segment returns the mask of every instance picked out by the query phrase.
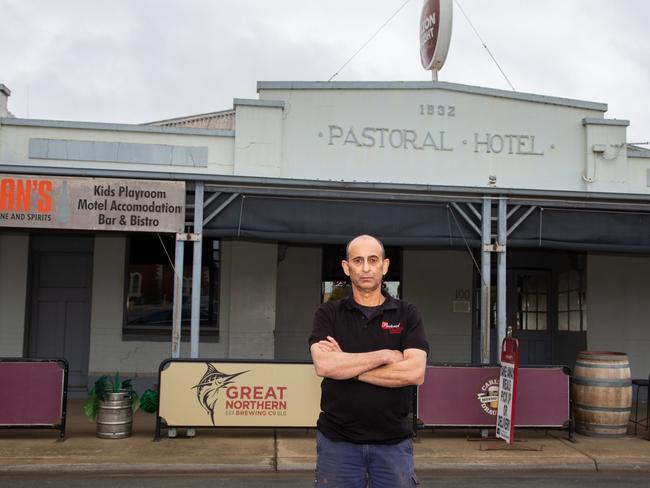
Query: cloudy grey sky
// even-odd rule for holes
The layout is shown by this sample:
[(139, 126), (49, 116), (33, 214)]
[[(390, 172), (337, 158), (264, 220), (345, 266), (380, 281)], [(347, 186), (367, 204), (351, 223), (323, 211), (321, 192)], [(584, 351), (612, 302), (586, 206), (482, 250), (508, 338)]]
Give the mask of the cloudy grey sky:
[[(17, 117), (135, 123), (232, 108), (232, 98), (256, 98), (257, 80), (327, 80), (406, 0), (199, 0), (0, 0), (0, 81), (12, 90), (9, 107)], [(460, 3), (518, 91), (609, 103), (608, 117), (629, 119), (628, 142), (650, 141), (650, 2), (646, 0), (460, 0)], [(418, 28), (422, 0), (411, 0), (368, 46), (334, 79), (339, 80), (429, 80), (431, 75), (420, 67)], [(503, 89), (510, 89), (456, 5), (451, 46), (440, 80)]]

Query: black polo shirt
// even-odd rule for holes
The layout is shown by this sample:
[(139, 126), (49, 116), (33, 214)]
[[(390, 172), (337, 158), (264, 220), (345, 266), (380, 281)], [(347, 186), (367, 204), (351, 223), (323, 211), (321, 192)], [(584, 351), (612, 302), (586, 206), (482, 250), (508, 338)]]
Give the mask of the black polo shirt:
[[(324, 378), (321, 384), (321, 412), (316, 426), (327, 438), (357, 443), (387, 443), (398, 442), (413, 435), (409, 414), (412, 403), (412, 386), (395, 388), (381, 387), (355, 380), (336, 380)], [(403, 301), (387, 296), (385, 301), (368, 320), (351, 297), (322, 304), (314, 315), (313, 331), (309, 339), (309, 346), (330, 336), (335, 338), (344, 352), (357, 353), (386, 349), (403, 351), (410, 348), (421, 349), (428, 353), (429, 347), (425, 337), (421, 316), (416, 307)]]

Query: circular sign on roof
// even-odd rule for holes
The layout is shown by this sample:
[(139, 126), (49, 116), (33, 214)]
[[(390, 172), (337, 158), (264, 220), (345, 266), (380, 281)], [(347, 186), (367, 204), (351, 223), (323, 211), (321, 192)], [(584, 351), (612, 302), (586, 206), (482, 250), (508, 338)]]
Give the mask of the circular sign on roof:
[(420, 50), (422, 66), (428, 70), (440, 70), (445, 62), (450, 43), (452, 24), (453, 5), (452, 0), (424, 0), (420, 21)]

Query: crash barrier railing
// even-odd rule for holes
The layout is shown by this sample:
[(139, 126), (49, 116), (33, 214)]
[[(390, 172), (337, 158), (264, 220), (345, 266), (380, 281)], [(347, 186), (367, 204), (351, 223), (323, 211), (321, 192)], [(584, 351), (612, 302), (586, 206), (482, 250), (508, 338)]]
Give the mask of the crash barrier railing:
[[(231, 427), (291, 427), (314, 428), (320, 411), (320, 379), (315, 373), (312, 363), (207, 359), (166, 359), (159, 367), (159, 402), (154, 440), (159, 440), (162, 428)], [(496, 427), (496, 405), (499, 380), (499, 367), (474, 365), (440, 365), (427, 367), (425, 381), (414, 395), (413, 406), (417, 413), (414, 417), (414, 427)], [(518, 386), (516, 427), (568, 428), (571, 434), (569, 399), (569, 368), (555, 367), (524, 367), (520, 369)]]
[[(463, 427), (494, 428), (496, 423), (500, 367), (496, 365), (451, 364), (427, 365), (424, 384), (419, 387), (417, 402), (417, 411), (422, 427)], [(543, 428), (568, 429), (569, 438), (573, 437), (574, 424), (571, 413), (570, 398), (570, 369), (565, 366), (520, 366), (518, 376), (516, 407), (515, 428)]]
[(316, 376), (312, 362), (290, 362), (202, 359), (167, 359), (159, 366), (159, 402), (154, 440), (160, 440), (161, 428), (192, 427), (315, 427), (320, 410), (320, 378)]
[(68, 362), (64, 359), (0, 358), (0, 427), (4, 429), (24, 428), (35, 429), (56, 429), (60, 431), (60, 440), (65, 437), (67, 398)]

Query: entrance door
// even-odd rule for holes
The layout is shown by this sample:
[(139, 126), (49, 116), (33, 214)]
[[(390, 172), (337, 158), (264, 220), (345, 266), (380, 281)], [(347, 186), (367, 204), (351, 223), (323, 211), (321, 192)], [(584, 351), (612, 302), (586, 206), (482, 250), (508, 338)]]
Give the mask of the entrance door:
[(517, 270), (510, 270), (509, 282), (508, 313), (508, 324), (513, 326), (513, 336), (519, 340), (519, 364), (550, 364), (552, 349), (552, 329), (550, 307), (551, 272), (544, 270)]
[(49, 357), (53, 358), (62, 357), (68, 361), (69, 365), (68, 385), (70, 389), (85, 389), (87, 385), (90, 329), (92, 264), (93, 256), (93, 238), (89, 236), (68, 236), (47, 235), (31, 237), (31, 284), (28, 357), (40, 358)]
[(579, 269), (569, 269), (558, 272), (557, 301), (557, 329), (554, 337), (553, 358), (554, 364), (566, 365), (573, 369), (575, 364), (575, 359), (578, 352), (587, 348), (586, 296), (586, 288), (584, 272)]

